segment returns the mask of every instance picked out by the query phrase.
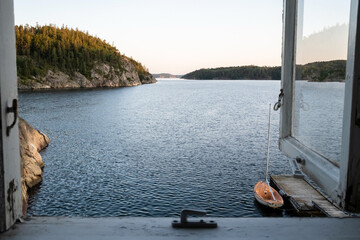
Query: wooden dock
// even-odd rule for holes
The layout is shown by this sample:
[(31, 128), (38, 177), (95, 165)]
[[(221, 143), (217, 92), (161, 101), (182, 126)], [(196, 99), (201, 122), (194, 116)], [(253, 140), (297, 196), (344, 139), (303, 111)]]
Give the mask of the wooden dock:
[(303, 213), (307, 213), (311, 215), (319, 211), (329, 217), (333, 217), (342, 218), (347, 216), (344, 212), (339, 209), (330, 202), (318, 191), (311, 185), (301, 177), (293, 175), (271, 175), (271, 182), (274, 186), (280, 190), (280, 194), (286, 199), (288, 199), (291, 204), (298, 212)]

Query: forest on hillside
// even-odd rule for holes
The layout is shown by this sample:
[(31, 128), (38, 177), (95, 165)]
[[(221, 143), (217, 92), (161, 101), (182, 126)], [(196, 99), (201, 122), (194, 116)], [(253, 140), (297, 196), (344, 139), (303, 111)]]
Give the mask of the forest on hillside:
[(15, 26), (16, 39), (17, 65), (18, 77), (21, 79), (36, 77), (45, 75), (49, 69), (57, 71), (61, 71), (72, 76), (75, 72), (79, 72), (90, 79), (91, 70), (94, 69), (95, 64), (104, 63), (114, 68), (116, 72), (120, 73), (123, 71), (122, 64), (122, 59), (128, 59), (135, 67), (139, 75), (140, 79), (145, 75), (149, 74), (147, 69), (140, 63), (123, 55), (114, 47), (97, 37), (92, 36), (85, 32), (65, 27), (59, 28), (53, 25), (43, 26), (38, 25), (34, 27), (27, 25), (23, 26)]
[[(230, 80), (281, 80), (281, 67), (270, 67), (248, 66), (241, 66), (239, 67), (228, 67), (204, 69), (196, 70), (181, 77), (187, 79), (212, 80), (218, 79), (223, 80), (227, 79)], [(315, 81), (319, 82), (326, 81), (345, 81), (346, 60), (335, 60), (333, 61), (315, 62), (296, 66), (296, 79), (301, 80)]]

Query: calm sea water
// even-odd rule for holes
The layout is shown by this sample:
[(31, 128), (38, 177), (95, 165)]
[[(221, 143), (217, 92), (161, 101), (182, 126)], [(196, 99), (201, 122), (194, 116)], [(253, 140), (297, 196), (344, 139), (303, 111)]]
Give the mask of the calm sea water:
[[(46, 133), (52, 142), (42, 154), (45, 165), (42, 183), (32, 191), (28, 211), (30, 215), (60, 216), (177, 216), (183, 208), (206, 209), (211, 216), (231, 217), (242, 216), (287, 215), (286, 211), (268, 212), (255, 203), (252, 190), (257, 181), (264, 179), (266, 159), (268, 112), (269, 103), (276, 102), (280, 87), (280, 81), (207, 81), (161, 80), (155, 84), (128, 88), (20, 93), (20, 115), (35, 127)], [(289, 173), (288, 160), (277, 148), (279, 113), (273, 111), (272, 120), (270, 162), (270, 172), (274, 174)]]

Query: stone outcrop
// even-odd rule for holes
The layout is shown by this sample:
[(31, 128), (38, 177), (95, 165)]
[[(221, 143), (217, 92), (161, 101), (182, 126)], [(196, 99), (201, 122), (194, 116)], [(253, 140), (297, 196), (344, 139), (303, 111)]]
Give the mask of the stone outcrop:
[(128, 58), (122, 58), (122, 71), (118, 70), (113, 67), (103, 63), (101, 64), (97, 64), (91, 71), (90, 78), (87, 78), (79, 72), (75, 72), (73, 76), (71, 76), (63, 72), (48, 70), (47, 74), (39, 79), (34, 78), (26, 80), (26, 85), (19, 82), (18, 89), (26, 90), (48, 89), (85, 88), (114, 87), (122, 87), (135, 86), (145, 84), (155, 83), (156, 79), (150, 74), (142, 75), (140, 77), (134, 66)]
[(151, 75), (145, 75), (147, 76), (142, 76), (144, 77), (140, 80), (142, 84), (149, 84), (157, 82), (157, 80)]
[(41, 156), (39, 152), (47, 147), (50, 142), (49, 138), (43, 133), (35, 129), (30, 125), (23, 119), (19, 117), (19, 127), (20, 149), (21, 165), (22, 173), (21, 171), (22, 193), (23, 211), (23, 215), (26, 215), (27, 206), (28, 198), (28, 190), (42, 181), (42, 169), (44, 166)]

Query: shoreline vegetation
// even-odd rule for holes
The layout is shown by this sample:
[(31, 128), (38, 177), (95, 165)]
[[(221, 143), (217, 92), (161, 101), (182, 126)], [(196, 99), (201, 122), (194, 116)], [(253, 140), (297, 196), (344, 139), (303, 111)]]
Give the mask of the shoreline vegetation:
[[(182, 79), (199, 80), (281, 80), (281, 66), (271, 67), (261, 67), (252, 65), (250, 66), (228, 67), (200, 69), (181, 76)], [(296, 79), (301, 80), (306, 80), (310, 82), (345, 82), (346, 60), (332, 60), (334, 61), (314, 62), (303, 65), (296, 65)]]
[(117, 87), (134, 86), (145, 84), (155, 83), (156, 79), (150, 74), (147, 68), (135, 60), (120, 53), (119, 50), (97, 37), (92, 36), (85, 32), (75, 29), (64, 27), (59, 28), (54, 25), (37, 26), (33, 27), (28, 25), (23, 26), (15, 26), (16, 40), (17, 65), (18, 85), (19, 90), (56, 89), (89, 88)]

